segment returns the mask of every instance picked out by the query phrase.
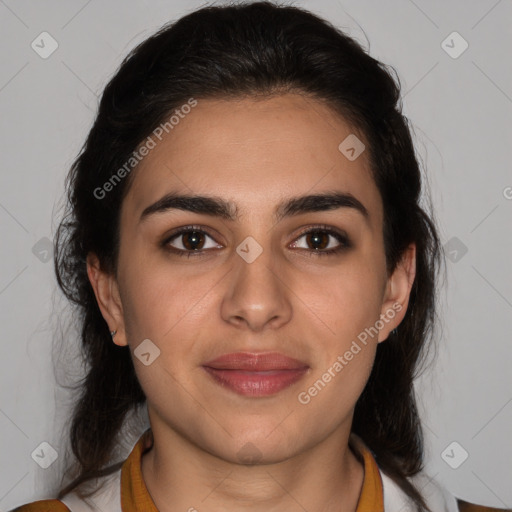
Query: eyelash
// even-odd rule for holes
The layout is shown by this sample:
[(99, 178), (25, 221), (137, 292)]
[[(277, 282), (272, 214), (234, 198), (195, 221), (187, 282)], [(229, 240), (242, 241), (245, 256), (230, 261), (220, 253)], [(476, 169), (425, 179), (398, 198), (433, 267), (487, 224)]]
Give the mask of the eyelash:
[[(301, 249), (308, 251), (310, 256), (319, 256), (334, 255), (344, 251), (352, 246), (351, 242), (346, 234), (333, 229), (326, 225), (320, 225), (307, 228), (298, 235), (296, 240), (310, 233), (321, 233), (333, 236), (340, 244), (338, 248), (324, 250), (306, 249)], [(193, 225), (180, 228), (162, 241), (161, 246), (166, 250), (181, 257), (187, 257), (187, 258), (200, 256), (212, 249), (193, 250), (195, 251), (177, 249), (169, 245), (170, 242), (184, 234), (192, 232), (197, 232), (205, 234), (213, 239), (213, 236), (209, 234), (207, 230), (204, 226), (196, 225)]]

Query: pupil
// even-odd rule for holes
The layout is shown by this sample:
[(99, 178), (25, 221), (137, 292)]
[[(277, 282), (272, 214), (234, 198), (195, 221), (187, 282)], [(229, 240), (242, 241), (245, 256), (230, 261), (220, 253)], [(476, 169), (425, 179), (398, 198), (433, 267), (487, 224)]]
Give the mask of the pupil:
[(204, 242), (204, 238), (202, 233), (194, 231), (192, 231), (185, 234), (183, 244), (187, 249), (192, 250), (196, 250), (201, 248), (196, 246), (196, 244), (202, 246), (202, 242)]
[[(328, 244), (327, 239), (327, 235), (324, 233), (310, 233), (307, 235), (308, 243), (315, 245), (314, 249), (321, 249), (325, 248)], [(316, 245), (320, 245), (320, 247), (316, 247)]]

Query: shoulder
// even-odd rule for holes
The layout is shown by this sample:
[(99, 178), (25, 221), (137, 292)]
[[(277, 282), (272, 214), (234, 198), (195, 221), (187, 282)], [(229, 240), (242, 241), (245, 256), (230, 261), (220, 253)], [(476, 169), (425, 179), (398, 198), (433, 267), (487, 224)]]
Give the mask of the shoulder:
[(11, 512), (70, 512), (67, 506), (62, 502), (56, 499), (51, 499), (47, 500), (41, 500), (33, 502), (23, 505), (11, 510)]
[[(456, 498), (434, 479), (421, 472), (408, 479), (416, 488), (421, 490), (421, 493), (430, 509), (436, 512), (459, 512)], [(381, 470), (381, 478), (383, 486), (384, 510), (391, 512), (402, 510), (410, 510), (412, 505), (411, 500), (394, 481)]]
[[(422, 471), (409, 479), (420, 491), (425, 499), (428, 506), (434, 512), (510, 512), (510, 509), (502, 509), (492, 508), (467, 502), (456, 497), (452, 494), (439, 482)], [(408, 505), (410, 505), (407, 497), (394, 481), (381, 471), (381, 476), (383, 485), (384, 501), (384, 509), (388, 512), (409, 510)]]
[(459, 512), (511, 512), (510, 509), (499, 509), (471, 503), (465, 501), (453, 495), (438, 481), (424, 473), (420, 472), (417, 480), (420, 484), (423, 493), (426, 494), (427, 503), (433, 506), (432, 510), (445, 510), (449, 511), (453, 510)]

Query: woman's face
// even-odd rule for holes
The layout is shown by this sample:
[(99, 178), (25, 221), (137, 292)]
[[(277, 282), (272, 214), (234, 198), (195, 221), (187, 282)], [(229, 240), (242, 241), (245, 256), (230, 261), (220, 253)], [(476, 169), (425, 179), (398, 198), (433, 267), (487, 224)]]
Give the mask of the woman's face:
[[(115, 343), (130, 345), (138, 378), (147, 397), (151, 425), (165, 425), (204, 450), (228, 461), (255, 459), (269, 462), (283, 460), (318, 444), (339, 430), (349, 432), (354, 407), (370, 374), (377, 345), (403, 319), (414, 274), (414, 251), (388, 280), (384, 251), (382, 202), (369, 170), (366, 150), (361, 151), (363, 138), (321, 102), (290, 94), (268, 99), (202, 100), (169, 131), (144, 158), (133, 173), (133, 182), (122, 205), (118, 275), (102, 277), (110, 284), (96, 294), (110, 329), (117, 329)], [(190, 198), (154, 208), (149, 208), (170, 193)], [(218, 364), (210, 363), (219, 356), (244, 352)], [(194, 233), (177, 235), (176, 230), (192, 226)], [(220, 201), (227, 211), (212, 204)]]

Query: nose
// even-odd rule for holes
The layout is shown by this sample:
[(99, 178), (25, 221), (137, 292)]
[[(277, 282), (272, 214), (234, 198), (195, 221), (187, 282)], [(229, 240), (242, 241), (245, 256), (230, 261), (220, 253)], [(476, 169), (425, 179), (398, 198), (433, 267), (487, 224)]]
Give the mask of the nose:
[(286, 282), (286, 275), (277, 269), (276, 260), (272, 257), (271, 250), (265, 250), (250, 264), (237, 254), (233, 255), (233, 269), (228, 274), (228, 283), (221, 307), (221, 317), (227, 322), (239, 328), (246, 328), (256, 332), (269, 328), (278, 328), (289, 322), (292, 316), (292, 306), (290, 300), (290, 289)]

